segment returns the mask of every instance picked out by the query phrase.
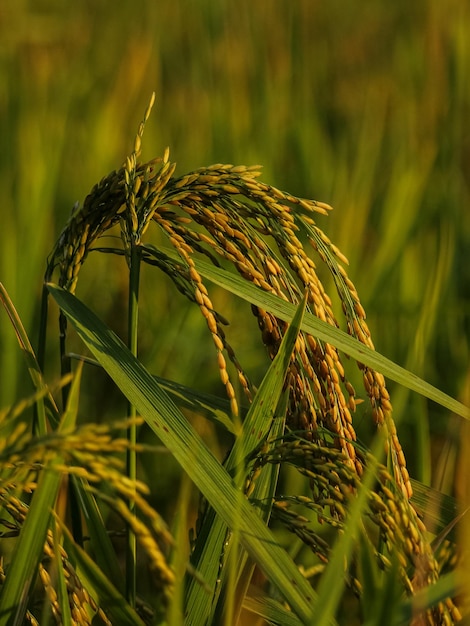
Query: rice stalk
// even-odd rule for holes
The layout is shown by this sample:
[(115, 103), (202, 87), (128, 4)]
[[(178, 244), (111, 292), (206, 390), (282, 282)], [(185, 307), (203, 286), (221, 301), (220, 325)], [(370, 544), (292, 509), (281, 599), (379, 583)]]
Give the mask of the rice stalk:
[[(365, 313), (354, 285), (346, 271), (347, 260), (314, 221), (317, 215), (327, 215), (331, 207), (325, 203), (299, 198), (259, 181), (260, 168), (217, 164), (177, 177), (167, 149), (162, 157), (143, 164), (137, 162), (143, 128), (141, 124), (131, 155), (120, 169), (111, 173), (92, 189), (81, 207), (75, 209), (51, 253), (45, 277), (49, 282), (57, 267), (59, 285), (74, 293), (80, 270), (91, 250), (106, 250), (96, 245), (98, 239), (117, 223), (121, 224), (123, 248), (108, 248), (108, 252), (125, 255), (132, 268), (131, 254), (138, 254), (141, 260), (160, 269), (170, 277), (179, 291), (198, 306), (214, 344), (219, 375), (229, 401), (233, 420), (240, 415), (239, 403), (227, 365), (227, 359), (234, 367), (240, 387), (249, 402), (253, 396), (253, 388), (224, 332), (225, 319), (215, 308), (208, 289), (196, 267), (195, 259), (203, 255), (216, 265), (231, 265), (242, 278), (265, 291), (297, 305), (306, 289), (308, 310), (328, 324), (341, 326), (333, 311), (332, 302), (320, 279), (314, 258), (323, 263), (331, 274), (342, 305), (345, 326), (349, 334), (368, 347), (374, 348)], [(291, 430), (302, 433), (305, 443), (285, 441), (277, 451), (280, 460), (258, 458), (257, 463), (277, 462), (290, 463), (295, 458), (300, 471), (309, 478), (312, 494), (312, 507), (324, 521), (324, 508), (329, 507), (331, 524), (340, 527), (345, 515), (345, 506), (360, 484), (367, 458), (357, 447), (353, 416), (357, 406), (356, 393), (348, 379), (336, 346), (302, 332), (297, 341), (289, 373), (289, 401), (287, 423)], [(359, 362), (374, 422), (380, 428), (385, 430), (390, 473), (382, 467), (378, 491), (370, 492), (369, 515), (381, 534), (386, 550), (398, 550), (404, 589), (411, 594), (438, 579), (439, 568), (425, 536), (425, 528), (409, 500), (413, 493), (404, 455), (393, 418), (391, 400), (382, 374)], [(287, 327), (286, 323), (253, 304), (252, 310), (259, 327), (262, 341), (271, 359), (275, 357)], [(286, 524), (317, 550), (319, 558), (327, 559), (328, 551), (315, 536), (308, 533), (302, 519), (291, 515), (284, 501), (275, 508)], [(177, 253), (180, 261), (175, 261), (156, 246), (141, 240), (152, 223)], [(454, 611), (442, 604), (426, 617), (431, 625), (445, 619)], [(412, 564), (415, 572), (411, 577), (405, 572)]]
[[(325, 292), (311, 260), (296, 233), (305, 228), (315, 250), (334, 275), (345, 314), (348, 332), (367, 345), (373, 347), (364, 312), (355, 289), (340, 262), (345, 258), (312, 221), (314, 213), (324, 214), (331, 208), (322, 203), (300, 199), (258, 181), (259, 167), (214, 165), (175, 179), (167, 174), (175, 168), (168, 165), (166, 151), (161, 170), (152, 173), (156, 160), (135, 167), (135, 201), (143, 206), (141, 214), (158, 224), (180, 256), (182, 264), (176, 264), (148, 246), (143, 246), (143, 259), (157, 265), (172, 278), (180, 291), (197, 303), (211, 333), (217, 352), (218, 368), (235, 416), (238, 410), (225, 364), (224, 352), (235, 365), (244, 392), (250, 397), (250, 384), (225, 337), (219, 317), (213, 306), (206, 287), (191, 261), (193, 253), (204, 254), (215, 262), (228, 261), (247, 280), (265, 290), (297, 303), (303, 288), (308, 288), (310, 310), (323, 320), (338, 326), (331, 307), (331, 300)], [(296, 350), (302, 374), (293, 371), (291, 426), (315, 433), (321, 425), (336, 434), (338, 444), (360, 474), (361, 468), (351, 443), (356, 438), (351, 415), (356, 406), (354, 390), (346, 378), (339, 354), (335, 347), (307, 335)], [(80, 268), (96, 239), (118, 221), (125, 210), (130, 178), (125, 166), (104, 179), (87, 197), (83, 207), (71, 219), (61, 235), (51, 256), (45, 279), (50, 280), (55, 265), (59, 265), (59, 285), (74, 292)], [(364, 367), (364, 385), (370, 400), (375, 421), (387, 430), (396, 479), (410, 497), (412, 491), (404, 457), (391, 416), (391, 404), (383, 376)], [(271, 358), (275, 355), (286, 325), (258, 308), (254, 309), (263, 338)], [(200, 232), (195, 225), (204, 227), (206, 233)], [(268, 246), (267, 238), (272, 238), (274, 245)]]

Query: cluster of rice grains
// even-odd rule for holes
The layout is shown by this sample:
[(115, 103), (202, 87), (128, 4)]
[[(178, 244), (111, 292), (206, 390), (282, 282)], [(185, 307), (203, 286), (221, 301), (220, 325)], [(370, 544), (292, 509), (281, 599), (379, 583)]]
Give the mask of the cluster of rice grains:
[[(0, 505), (10, 518), (0, 520), (0, 537), (14, 537), (18, 535), (28, 513), (28, 506), (17, 496), (33, 492), (37, 487), (38, 473), (54, 459), (54, 470), (87, 481), (90, 492), (106, 503), (121, 521), (131, 527), (145, 555), (157, 587), (168, 598), (174, 586), (174, 573), (167, 563), (161, 546), (172, 545), (173, 539), (161, 517), (147, 502), (148, 488), (144, 483), (129, 480), (124, 474), (123, 462), (120, 458), (130, 444), (126, 438), (117, 435), (131, 426), (131, 420), (123, 420), (114, 424), (112, 429), (107, 425), (87, 424), (68, 434), (53, 433), (41, 438), (32, 436), (25, 422), (0, 444), (0, 456), (4, 465), (10, 468), (9, 480), (0, 483)], [(49, 603), (52, 616), (57, 624), (63, 623), (57, 592), (57, 567), (62, 569), (73, 623), (78, 625), (101, 624), (112, 625), (108, 613), (99, 606), (77, 573), (71, 559), (49, 529), (39, 569), (39, 580)], [(139, 601), (137, 609), (144, 619), (154, 616), (149, 607)], [(38, 587), (34, 597), (38, 605), (31, 608), (41, 613), (41, 595)], [(27, 623), (38, 624), (32, 612), (27, 612)], [(132, 500), (140, 517), (131, 512), (128, 504)], [(3, 565), (0, 558), (0, 584), (4, 581)], [(61, 465), (56, 461), (58, 454), (63, 459)], [(102, 484), (106, 484), (106, 495), (101, 488)]]
[[(315, 264), (299, 238), (307, 239), (317, 256), (331, 272), (341, 301), (348, 332), (364, 344), (374, 348), (357, 292), (343, 266), (348, 262), (314, 222), (314, 215), (326, 215), (331, 208), (323, 203), (298, 198), (259, 181), (260, 168), (217, 164), (180, 177), (173, 176), (175, 166), (169, 162), (169, 153), (144, 165), (137, 164), (143, 125), (137, 136), (133, 153), (121, 169), (110, 174), (94, 187), (81, 208), (75, 209), (50, 258), (46, 280), (59, 268), (59, 285), (74, 292), (79, 271), (93, 243), (116, 223), (120, 222), (126, 254), (131, 242), (141, 247), (141, 258), (165, 271), (181, 292), (197, 304), (206, 322), (215, 346), (219, 371), (234, 415), (238, 415), (239, 407), (227, 367), (227, 358), (234, 364), (241, 388), (250, 401), (253, 389), (223, 331), (224, 318), (215, 310), (207, 288), (197, 268), (197, 259), (202, 254), (217, 265), (232, 265), (240, 276), (263, 290), (290, 302), (298, 303), (307, 289), (309, 310), (324, 322), (337, 326), (330, 299), (318, 277)], [(304, 444), (286, 444), (277, 451), (277, 462), (290, 462), (292, 455), (303, 458), (302, 471), (308, 474), (313, 496), (310, 505), (323, 517), (324, 506), (330, 507), (330, 522), (341, 526), (348, 492), (353, 492), (362, 475), (365, 457), (357, 452), (352, 416), (356, 407), (355, 393), (345, 374), (337, 348), (305, 333), (300, 333), (289, 371), (290, 402), (287, 421), (291, 431), (302, 432)], [(380, 476), (379, 492), (370, 494), (370, 515), (380, 529), (390, 549), (399, 549), (403, 580), (410, 594), (438, 577), (438, 567), (424, 537), (424, 529), (409, 501), (412, 492), (404, 456), (395, 429), (389, 395), (382, 374), (360, 364), (375, 423), (386, 430), (393, 477), (384, 470)], [(285, 323), (261, 308), (253, 306), (263, 341), (272, 359), (276, 354), (286, 328)], [(180, 258), (177, 263), (162, 251), (140, 241), (150, 223), (157, 224)], [(428, 623), (451, 623), (456, 615), (450, 600), (425, 617)], [(327, 546), (294, 523), (287, 522), (323, 560), (327, 558)], [(274, 507), (285, 516), (287, 500)], [(410, 578), (409, 567), (413, 565), (418, 573)]]

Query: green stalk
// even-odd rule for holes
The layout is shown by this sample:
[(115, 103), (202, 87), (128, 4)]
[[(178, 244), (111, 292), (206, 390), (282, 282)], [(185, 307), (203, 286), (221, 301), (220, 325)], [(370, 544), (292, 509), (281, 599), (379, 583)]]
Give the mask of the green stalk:
[[(44, 375), (45, 367), (45, 356), (47, 332), (48, 300), (48, 291), (44, 283), (42, 291), (39, 334), (38, 349), (38, 354), (37, 359), (40, 372)], [(41, 435), (47, 432), (44, 404), (41, 405), (37, 404), (35, 410), (33, 426), (33, 433)]]
[[(60, 358), (61, 377), (64, 377), (71, 374), (71, 364), (70, 359), (67, 354), (66, 346), (67, 332), (67, 320), (63, 312), (60, 312), (59, 317), (59, 336)], [(62, 389), (62, 397), (63, 407), (67, 406), (68, 398), (70, 387), (69, 385), (64, 385)]]
[[(138, 302), (140, 275), (140, 250), (136, 243), (132, 242), (130, 250), (129, 285), (128, 316), (128, 341), (129, 349), (133, 355), (137, 357), (138, 337)], [(135, 608), (136, 596), (136, 538), (134, 532), (128, 527), (127, 534), (126, 563), (126, 589), (127, 599), (131, 607)], [(130, 444), (126, 457), (126, 469), (127, 477), (131, 480), (136, 480), (136, 459), (135, 446), (137, 438), (137, 427), (133, 423), (128, 430), (128, 440)], [(129, 416), (132, 418), (136, 417), (136, 406), (129, 401)], [(135, 505), (134, 501), (129, 501), (130, 512), (135, 513)]]
[[(81, 508), (79, 502), (79, 497), (76, 490), (76, 482), (70, 481), (68, 485), (68, 497), (70, 514), (73, 536), (77, 544), (83, 547), (84, 543), (84, 533)], [(61, 377), (70, 376), (72, 371), (70, 358), (67, 354), (66, 344), (67, 338), (67, 319), (61, 310), (59, 317), (59, 335), (60, 357)], [(70, 389), (70, 382), (62, 387), (62, 398), (63, 408), (68, 405)]]

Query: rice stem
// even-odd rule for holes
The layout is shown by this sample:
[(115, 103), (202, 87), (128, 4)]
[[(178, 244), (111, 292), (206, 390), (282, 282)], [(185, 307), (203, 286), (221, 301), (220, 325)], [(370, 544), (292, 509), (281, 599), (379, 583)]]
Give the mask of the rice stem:
[[(129, 348), (133, 355), (137, 357), (138, 341), (138, 302), (140, 275), (140, 248), (133, 240), (129, 252), (129, 287), (128, 310), (128, 342)], [(127, 600), (131, 606), (135, 608), (136, 598), (136, 537), (131, 527), (127, 527), (126, 568), (126, 588)], [(130, 445), (126, 453), (126, 473), (128, 478), (133, 481), (136, 479), (136, 455), (135, 446), (137, 439), (137, 425), (133, 422), (128, 430), (127, 436)], [(129, 402), (129, 417), (132, 419), (136, 417), (136, 407)], [(131, 498), (128, 504), (131, 514), (135, 515), (135, 503)]]

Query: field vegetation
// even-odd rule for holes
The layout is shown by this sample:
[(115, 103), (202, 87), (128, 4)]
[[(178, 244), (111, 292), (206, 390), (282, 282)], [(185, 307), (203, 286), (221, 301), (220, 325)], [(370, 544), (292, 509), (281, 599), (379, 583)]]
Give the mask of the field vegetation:
[(424, 0), (415, 3), (283, 1), (120, 2), (5, 2), (0, 9), (0, 64), (4, 86), (0, 100), (0, 175), (3, 223), (0, 244), (0, 624), (310, 624), (452, 624), (469, 615), (468, 561), (469, 451), (469, 216), (470, 10), (464, 2)]

